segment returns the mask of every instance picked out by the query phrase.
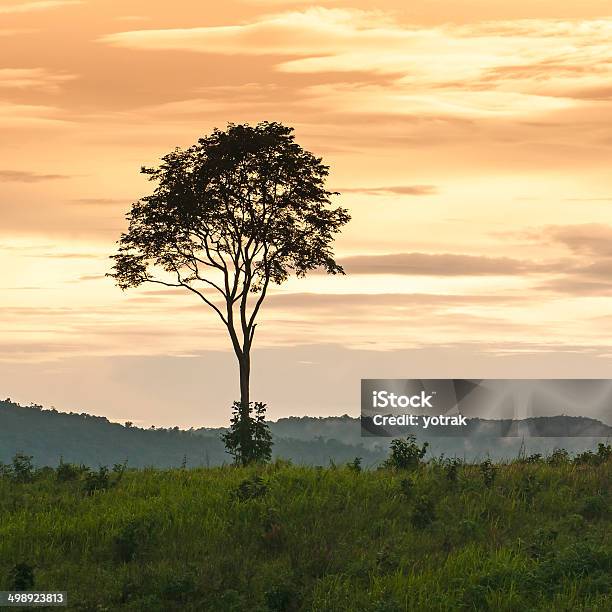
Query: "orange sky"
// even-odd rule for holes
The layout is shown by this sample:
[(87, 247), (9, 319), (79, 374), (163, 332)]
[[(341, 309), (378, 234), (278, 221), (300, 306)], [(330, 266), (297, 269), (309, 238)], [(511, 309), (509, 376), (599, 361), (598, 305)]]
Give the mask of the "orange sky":
[(320, 1), (241, 0), (223, 2), (136, 0), (0, 0), (0, 395), (147, 424), (191, 426), (225, 424), (235, 391), (235, 369), (223, 329), (192, 297), (150, 287), (123, 293), (104, 277), (129, 204), (151, 188), (138, 171), (176, 146), (184, 146), (227, 122), (274, 120), (295, 126), (297, 141), (331, 165), (330, 187), (343, 192), (338, 201), (354, 216), (335, 248), (349, 275), (292, 280), (275, 291), (265, 303), (254, 355), (253, 398), (268, 401), (272, 418), (290, 414), (358, 414), (359, 377), (612, 376), (612, 172), (612, 22), (608, 1), (556, 2), (545, 0), (425, 0), (408, 9), (403, 2)]

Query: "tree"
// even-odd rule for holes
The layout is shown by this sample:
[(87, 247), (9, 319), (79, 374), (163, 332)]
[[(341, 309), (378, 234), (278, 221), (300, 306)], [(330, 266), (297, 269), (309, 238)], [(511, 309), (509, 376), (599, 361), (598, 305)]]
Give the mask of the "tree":
[[(249, 411), (246, 417), (239, 402), (235, 402), (229, 430), (220, 436), (228, 452), (234, 457), (236, 464), (245, 465), (258, 461), (265, 462), (271, 460), (272, 435), (265, 420), (265, 404), (256, 402), (253, 410), (249, 405)], [(254, 412), (254, 416), (250, 413)]]
[(292, 128), (273, 122), (262, 122), (255, 126), (229, 124), (225, 132), (217, 129), (187, 149), (176, 149), (163, 157), (158, 168), (141, 168), (156, 185), (153, 193), (135, 202), (126, 217), (130, 228), (120, 237), (111, 275), (122, 290), (148, 283), (184, 288), (215, 311), (227, 329), (239, 366), (240, 416), (248, 420), (250, 403), (249, 390), (252, 347), (258, 314), (270, 284), (281, 284), (293, 273), (299, 278), (318, 267), (331, 274), (345, 273), (333, 258), (332, 244), (334, 237), (351, 218), (344, 208), (330, 208), (332, 192), (324, 189), (329, 167), (295, 142)]

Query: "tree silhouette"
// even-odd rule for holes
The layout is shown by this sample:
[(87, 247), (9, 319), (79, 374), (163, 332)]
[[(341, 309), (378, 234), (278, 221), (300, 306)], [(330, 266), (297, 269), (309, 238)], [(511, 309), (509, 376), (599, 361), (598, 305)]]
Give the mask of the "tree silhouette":
[(120, 237), (111, 275), (122, 290), (149, 283), (185, 288), (214, 310), (227, 328), (239, 366), (241, 416), (247, 418), (249, 413), (250, 353), (254, 337), (257, 316), (270, 284), (280, 284), (293, 274), (299, 277), (318, 267), (331, 274), (344, 273), (333, 257), (332, 244), (334, 236), (351, 219), (344, 208), (330, 208), (330, 197), (337, 194), (324, 189), (329, 167), (294, 141), (293, 129), (276, 122), (261, 122), (255, 126), (229, 124), (225, 132), (217, 129), (185, 150), (178, 148), (163, 157), (159, 168), (141, 168), (157, 184), (153, 193), (135, 202), (126, 216), (130, 229)]

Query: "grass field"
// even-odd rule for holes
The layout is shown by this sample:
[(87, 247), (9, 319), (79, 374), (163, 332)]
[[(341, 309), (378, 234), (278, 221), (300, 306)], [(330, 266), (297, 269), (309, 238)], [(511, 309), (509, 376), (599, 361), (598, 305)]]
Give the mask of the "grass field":
[(411, 470), (359, 471), (359, 466), (297, 467), (282, 462), (249, 468), (145, 470), (83, 471), (70, 466), (31, 472), (26, 459), (4, 468), (0, 483), (0, 589), (67, 590), (71, 610), (160, 610), (271, 611), (296, 610), (392, 612), (402, 610), (588, 611), (612, 610), (612, 517), (610, 512), (612, 460), (572, 461), (561, 455), (555, 460), (516, 461), (508, 464), (461, 465), (451, 461), (434, 461)]

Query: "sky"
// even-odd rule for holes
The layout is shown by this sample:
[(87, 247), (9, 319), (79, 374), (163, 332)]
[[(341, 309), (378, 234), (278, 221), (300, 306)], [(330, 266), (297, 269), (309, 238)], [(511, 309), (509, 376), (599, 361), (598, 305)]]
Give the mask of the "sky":
[(195, 0), (0, 0), (0, 396), (68, 411), (87, 412), (147, 426), (217, 426), (228, 422), (231, 402), (238, 397), (236, 364), (220, 321), (188, 294), (152, 286), (122, 292), (105, 275), (131, 203), (152, 191), (139, 168), (229, 122), (280, 121), (295, 128), (296, 141), (330, 165), (328, 187), (341, 193), (333, 202), (349, 209), (352, 220), (335, 242), (335, 253), (348, 275), (336, 277), (313, 274), (275, 288), (263, 305), (253, 357), (252, 399), (267, 402), (269, 416), (359, 414), (359, 378), (612, 377), (612, 16), (608, 1), (496, 0), (424, 0), (418, 3), (345, 1), (232, 0), (212, 4)]

